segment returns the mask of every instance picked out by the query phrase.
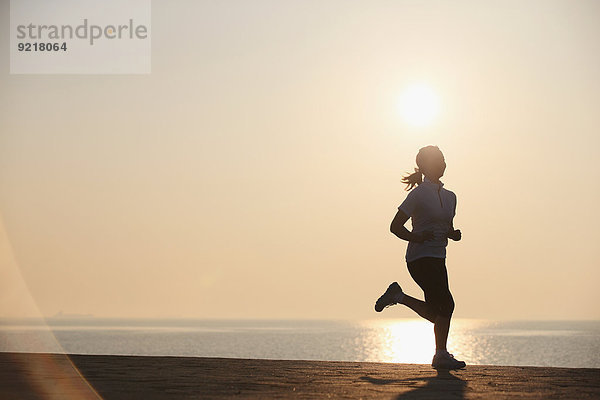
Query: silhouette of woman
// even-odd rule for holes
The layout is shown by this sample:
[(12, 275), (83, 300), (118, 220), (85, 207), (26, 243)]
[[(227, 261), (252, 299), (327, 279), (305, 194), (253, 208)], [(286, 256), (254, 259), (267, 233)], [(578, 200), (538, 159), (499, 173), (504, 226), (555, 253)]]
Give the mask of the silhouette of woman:
[[(420, 149), (417, 155), (415, 172), (403, 178), (402, 182), (407, 184), (408, 195), (399, 207), (390, 227), (391, 232), (401, 239), (408, 241), (406, 256), (407, 267), (411, 276), (424, 292), (425, 301), (418, 300), (404, 293), (397, 282), (393, 282), (375, 304), (375, 310), (380, 313), (384, 308), (396, 304), (403, 304), (434, 324), (436, 351), (431, 366), (437, 369), (457, 369), (466, 367), (465, 362), (456, 360), (452, 354), (448, 353), (446, 347), (452, 313), (455, 305), (448, 284), (448, 279), (445, 261), (448, 238), (458, 242), (461, 238), (461, 230), (455, 230), (453, 224), (456, 208), (456, 194), (444, 188), (440, 180), (446, 168), (444, 156), (437, 146), (427, 146)], [(404, 225), (410, 217), (413, 229), (409, 232)]]

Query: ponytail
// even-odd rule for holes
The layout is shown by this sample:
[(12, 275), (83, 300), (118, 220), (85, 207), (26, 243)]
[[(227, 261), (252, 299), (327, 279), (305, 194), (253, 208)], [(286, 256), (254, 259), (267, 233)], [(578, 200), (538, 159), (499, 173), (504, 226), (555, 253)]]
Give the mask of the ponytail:
[(409, 191), (421, 183), (422, 183), (422, 172), (418, 169), (420, 168), (415, 168), (415, 172), (411, 174), (407, 175), (402, 178), (402, 183), (407, 184), (407, 186), (405, 190)]

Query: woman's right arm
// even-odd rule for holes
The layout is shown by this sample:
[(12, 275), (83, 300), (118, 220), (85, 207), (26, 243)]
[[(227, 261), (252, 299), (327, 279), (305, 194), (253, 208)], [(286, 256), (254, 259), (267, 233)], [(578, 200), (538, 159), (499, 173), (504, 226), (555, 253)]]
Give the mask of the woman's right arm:
[(408, 231), (404, 225), (409, 218), (400, 208), (391, 223), (390, 227), (390, 231), (399, 238), (410, 242), (414, 242), (421, 243), (425, 241), (433, 238), (433, 233), (429, 231), (425, 231), (420, 233), (415, 233)]

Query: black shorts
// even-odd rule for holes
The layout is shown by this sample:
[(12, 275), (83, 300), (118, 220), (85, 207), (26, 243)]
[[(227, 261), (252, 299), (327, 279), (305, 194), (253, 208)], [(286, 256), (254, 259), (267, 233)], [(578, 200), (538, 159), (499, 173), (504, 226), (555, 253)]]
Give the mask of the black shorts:
[(454, 308), (454, 301), (449, 289), (447, 271), (444, 258), (428, 257), (423, 257), (407, 263), (408, 269), (410, 274), (416, 283), (420, 286), (424, 293), (425, 297), (425, 301), (431, 308), (432, 314), (448, 317), (452, 315)]

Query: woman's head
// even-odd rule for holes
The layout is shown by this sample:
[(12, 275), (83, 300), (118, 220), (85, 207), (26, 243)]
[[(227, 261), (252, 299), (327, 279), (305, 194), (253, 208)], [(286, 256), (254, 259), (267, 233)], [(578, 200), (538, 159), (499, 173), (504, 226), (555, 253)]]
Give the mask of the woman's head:
[(444, 156), (440, 149), (436, 146), (427, 146), (420, 149), (416, 157), (417, 168), (415, 168), (415, 172), (402, 178), (402, 182), (408, 185), (407, 186), (406, 190), (410, 190), (415, 186), (422, 182), (422, 175), (425, 175), (429, 180), (436, 181), (444, 174), (446, 167)]

